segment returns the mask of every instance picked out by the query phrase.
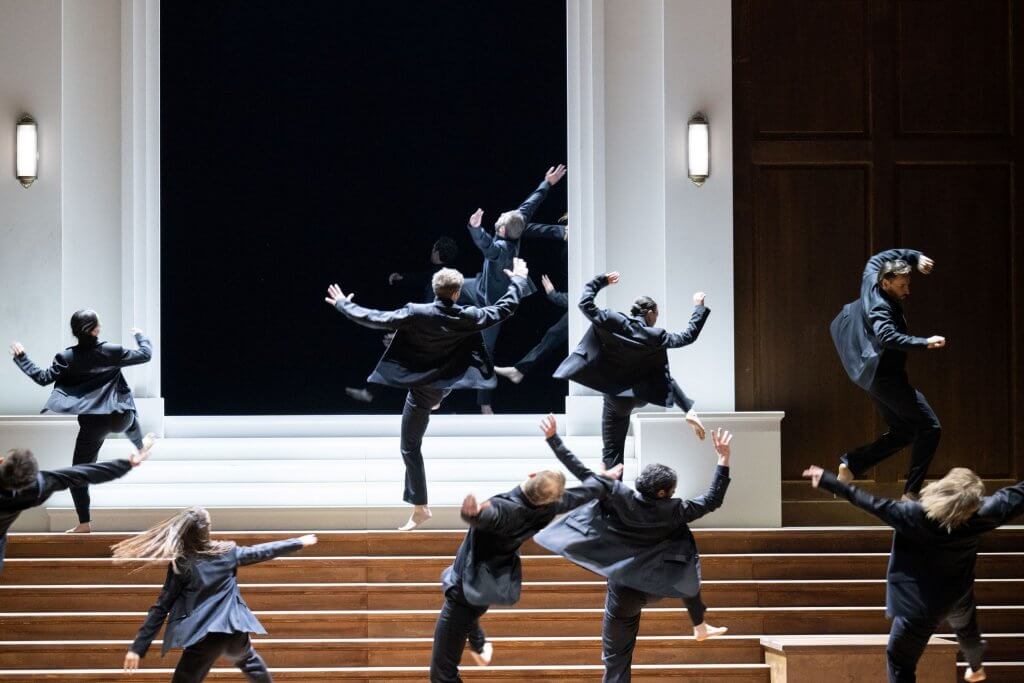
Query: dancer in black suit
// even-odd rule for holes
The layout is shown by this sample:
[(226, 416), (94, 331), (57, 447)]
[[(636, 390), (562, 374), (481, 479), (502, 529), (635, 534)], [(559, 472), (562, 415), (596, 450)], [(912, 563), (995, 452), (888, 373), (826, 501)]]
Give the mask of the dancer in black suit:
[(431, 518), (421, 446), (431, 413), (453, 389), (472, 388), (493, 388), (496, 384), (492, 361), (485, 348), (481, 332), (502, 322), (514, 313), (528, 281), (528, 271), (525, 261), (515, 258), (512, 270), (505, 272), (509, 282), (506, 293), (491, 307), (460, 306), (456, 303), (464, 282), (462, 274), (453, 269), (441, 269), (433, 276), (434, 302), (430, 304), (411, 303), (395, 311), (382, 311), (364, 308), (352, 302), (352, 294), (345, 295), (337, 284), (331, 285), (325, 300), (353, 322), (369, 328), (395, 331), (395, 336), (368, 381), (408, 390), (401, 426), (401, 451), (406, 467), (404, 500), (415, 506), (410, 518), (399, 530), (411, 530)]
[(462, 518), (471, 525), (453, 563), (442, 575), (445, 602), (436, 624), (431, 666), (431, 683), (453, 683), (461, 681), (458, 668), (468, 636), (474, 660), (481, 665), (489, 664), (492, 650), (479, 625), (479, 619), (491, 605), (511, 605), (519, 601), (521, 586), (520, 546), (559, 515), (609, 493), (614, 478), (621, 477), (622, 466), (596, 476), (566, 449), (557, 434), (557, 423), (551, 414), (541, 421), (541, 428), (560, 462), (582, 482), (582, 486), (565, 490), (565, 476), (559, 471), (547, 470), (532, 474), (518, 487), (479, 504), (473, 495), (466, 496), (462, 508)]
[(122, 560), (145, 559), (151, 561), (169, 560), (166, 578), (158, 600), (150, 609), (147, 618), (125, 656), (124, 665), (126, 673), (135, 671), (165, 621), (168, 625), (163, 637), (162, 655), (176, 646), (184, 649), (171, 683), (198, 683), (204, 680), (217, 659), (222, 656), (231, 659), (249, 681), (270, 682), (272, 678), (263, 660), (252, 647), (249, 633), (266, 634), (265, 630), (242, 598), (236, 579), (238, 567), (265, 561), (316, 543), (318, 538), (312, 534), (284, 541), (267, 543), (250, 547), (238, 547), (232, 542), (210, 540), (211, 522), (209, 514), (205, 509), (192, 507), (143, 533), (113, 546), (113, 557)]
[[(547, 331), (538, 343), (514, 365), (509, 367), (495, 367), (495, 373), (509, 380), (515, 384), (519, 384), (528, 375), (534, 372), (539, 364), (551, 357), (561, 354), (568, 340), (568, 313), (564, 313)], [(566, 292), (557, 291), (547, 275), (542, 275), (541, 281), (549, 301), (563, 310), (568, 308), (568, 296)]]
[(687, 329), (681, 333), (671, 333), (655, 326), (659, 313), (658, 305), (649, 297), (643, 296), (636, 299), (629, 315), (598, 307), (595, 303), (596, 294), (605, 286), (619, 283), (619, 272), (598, 275), (586, 285), (578, 307), (592, 324), (578, 346), (555, 371), (554, 377), (574, 381), (604, 394), (602, 425), (604, 463), (608, 468), (623, 462), (625, 442), (629, 427), (629, 418), (632, 410), (650, 403), (666, 407), (677, 405), (685, 412), (687, 421), (701, 440), (705, 439), (705, 429), (693, 407), (694, 403), (670, 376), (667, 349), (689, 345), (696, 340), (711, 311), (704, 305), (704, 292), (695, 293), (693, 299), (695, 308)]
[(0, 572), (2, 572), (7, 540), (7, 533), (22, 511), (42, 505), (57, 491), (107, 482), (120, 478), (147, 459), (151, 451), (145, 450), (134, 454), (128, 459), (121, 459), (100, 463), (84, 464), (53, 471), (40, 471), (36, 459), (29, 449), (13, 449), (0, 459)]
[[(71, 319), (71, 329), (79, 343), (57, 354), (49, 368), (39, 368), (29, 359), (23, 346), (16, 341), (11, 347), (14, 363), (40, 386), (55, 385), (43, 411), (77, 415), (79, 426), (73, 457), (73, 465), (94, 463), (105, 440), (111, 434), (124, 432), (140, 453), (147, 451), (153, 446), (154, 434), (143, 436), (137, 420), (136, 408), (131, 391), (121, 371), (125, 367), (149, 362), (152, 356), (152, 346), (141, 330), (131, 329), (139, 348), (133, 350), (98, 340), (101, 330), (99, 319), (94, 311), (85, 309), (75, 312)], [(80, 523), (69, 532), (86, 533), (91, 531), (90, 497), (87, 485), (76, 485), (70, 489)]]
[(615, 482), (609, 494), (572, 512), (536, 536), (537, 544), (609, 579), (602, 636), (606, 683), (625, 683), (631, 680), (631, 666), (642, 610), (649, 602), (669, 597), (682, 599), (694, 626), (694, 636), (698, 641), (724, 634), (728, 629), (709, 625), (704, 618), (706, 607), (701, 598), (700, 561), (695, 539), (687, 524), (712, 512), (722, 505), (728, 487), (731, 434), (720, 429), (712, 433), (718, 464), (707, 494), (688, 500), (673, 498), (677, 482), (676, 472), (661, 464), (647, 465), (637, 479), (635, 491), (621, 482)]
[(969, 682), (985, 680), (983, 657), (985, 645), (978, 628), (973, 585), (980, 536), (1008, 522), (1024, 512), (1024, 482), (1001, 489), (991, 496), (985, 496), (984, 484), (974, 472), (965, 468), (954, 468), (943, 478), (924, 487), (918, 500), (895, 501), (875, 496), (857, 487), (844, 483), (833, 473), (813, 465), (802, 473), (813, 485), (847, 499), (856, 506), (874, 515), (895, 530), (887, 574), (886, 611), (892, 623), (887, 651), (889, 682), (894, 683), (914, 683), (916, 667), (930, 637), (945, 620), (954, 631), (969, 667), (964, 678)]
[(910, 384), (905, 367), (907, 350), (944, 348), (946, 340), (943, 336), (919, 337), (909, 335), (902, 304), (910, 296), (910, 279), (913, 267), (927, 275), (933, 270), (934, 262), (919, 251), (907, 249), (892, 249), (875, 255), (867, 263), (862, 278), (860, 299), (846, 305), (831, 324), (830, 330), (841, 360), (851, 380), (867, 391), (872, 401), (889, 427), (889, 431), (871, 443), (854, 448), (842, 456), (838, 476), (845, 484), (863, 475), (872, 467), (912, 443), (911, 465), (905, 486), (905, 496), (914, 500), (920, 491), (941, 437), (941, 424), (923, 394)]

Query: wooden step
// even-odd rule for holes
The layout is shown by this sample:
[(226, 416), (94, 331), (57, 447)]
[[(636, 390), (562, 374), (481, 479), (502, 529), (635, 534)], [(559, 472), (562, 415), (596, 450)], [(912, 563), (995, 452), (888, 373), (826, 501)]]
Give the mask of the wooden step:
[[(437, 610), (393, 611), (322, 611), (255, 612), (269, 633), (276, 638), (371, 638), (432, 637)], [(732, 635), (821, 633), (888, 633), (889, 625), (882, 607), (715, 608), (708, 611), (708, 622), (729, 627)], [(0, 631), (7, 640), (44, 640), (67, 639), (67, 634), (87, 634), (92, 639), (131, 639), (146, 616), (141, 612), (0, 613)], [(491, 609), (481, 621), (490, 636), (531, 637), (566, 636), (595, 636), (601, 633), (602, 609)], [(640, 634), (656, 636), (689, 634), (693, 628), (683, 608), (658, 607), (644, 610)], [(1024, 633), (1024, 606), (987, 606), (979, 608), (979, 621), (986, 633)]]
[[(241, 591), (247, 603), (253, 610), (352, 610), (439, 609), (443, 599), (440, 583), (283, 583), (279, 584), (241, 584)], [(876, 579), (839, 581), (778, 580), (760, 581), (703, 581), (702, 590), (705, 603), (718, 607), (879, 606), (885, 601), (885, 580)], [(160, 593), (161, 585), (57, 585), (0, 586), (0, 606), (7, 612), (45, 612), (94, 611), (98, 605), (109, 611), (146, 611)], [(522, 596), (516, 608), (597, 608), (605, 605), (606, 583), (601, 580), (581, 582), (524, 582)], [(1024, 605), (1024, 579), (979, 579), (974, 586), (977, 599), (981, 605)]]
[[(432, 638), (370, 640), (364, 639), (263, 639), (254, 639), (255, 647), (269, 664), (276, 667), (379, 666), (429, 666)], [(761, 663), (763, 657), (758, 637), (727, 636), (699, 643), (689, 636), (639, 638), (634, 658), (636, 664)], [(92, 641), (0, 642), (0, 669), (32, 668), (45, 661), (52, 666), (61, 661), (78, 668), (103, 668), (121, 660), (131, 642), (125, 641)], [(558, 637), (545, 639), (525, 638), (490, 638), (495, 650), (493, 665), (601, 665), (601, 639), (597, 636), (572, 638)], [(161, 659), (159, 640), (141, 664), (147, 668), (165, 668), (177, 652)]]
[[(688, 683), (770, 683), (770, 670), (766, 664), (705, 664), (701, 665), (654, 666), (634, 665), (631, 679), (640, 683), (652, 683), (684, 681)], [(270, 668), (275, 681), (342, 681), (363, 683), (389, 681), (425, 681), (429, 670), (424, 667), (380, 667), (376, 668)], [(605, 667), (599, 665), (581, 666), (520, 666), (462, 667), (461, 675), (467, 682), (500, 680), (507, 681), (601, 681)], [(37, 681), (58, 681), (81, 683), (96, 681), (121, 681), (127, 678), (120, 669), (107, 669), (29, 670), (0, 670), (0, 681), (7, 683), (33, 683)], [(168, 681), (172, 673), (172, 668), (139, 670), (130, 680), (147, 681)], [(239, 680), (238, 670), (218, 668), (212, 670), (206, 680)]]
[[(836, 528), (817, 527), (772, 529), (693, 529), (701, 553), (864, 553), (889, 552), (892, 540), (891, 528), (878, 526)], [(300, 553), (312, 556), (395, 555), (454, 555), (465, 534), (465, 530), (419, 530), (414, 532), (382, 531), (319, 531), (319, 544)], [(9, 536), (7, 558), (82, 557), (109, 557), (111, 545), (130, 536), (124, 533), (96, 533), (71, 537), (62, 533), (14, 533)], [(983, 552), (1024, 552), (1024, 526), (1009, 526), (985, 535), (980, 539)], [(290, 538), (307, 532), (230, 532), (214, 533), (213, 537), (249, 545)], [(548, 554), (545, 550), (529, 540), (523, 547), (523, 554)]]
[[(984, 667), (987, 677), (985, 683), (1021, 683), (1024, 679), (1024, 661), (992, 662), (986, 660)], [(962, 680), (962, 676), (968, 666), (962, 662), (958, 664), (958, 680)], [(1024, 651), (1020, 651), (1017, 658), (1024, 656)]]

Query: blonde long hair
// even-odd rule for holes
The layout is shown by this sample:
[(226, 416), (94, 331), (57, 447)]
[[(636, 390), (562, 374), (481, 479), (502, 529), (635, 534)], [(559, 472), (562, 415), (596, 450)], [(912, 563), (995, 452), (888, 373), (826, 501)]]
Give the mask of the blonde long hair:
[(934, 521), (949, 532), (966, 523), (980, 507), (985, 494), (985, 487), (979, 476), (970, 469), (959, 467), (950, 470), (946, 476), (925, 486), (920, 493), (920, 502), (928, 518)]
[(200, 556), (210, 557), (220, 555), (234, 548), (236, 544), (226, 541), (211, 541), (210, 536), (210, 519), (207, 511), (200, 507), (190, 507), (144, 532), (111, 546), (115, 560), (123, 562), (142, 559), (143, 563), (138, 569), (160, 562), (170, 560), (174, 573), (181, 573), (182, 569), (181, 561)]

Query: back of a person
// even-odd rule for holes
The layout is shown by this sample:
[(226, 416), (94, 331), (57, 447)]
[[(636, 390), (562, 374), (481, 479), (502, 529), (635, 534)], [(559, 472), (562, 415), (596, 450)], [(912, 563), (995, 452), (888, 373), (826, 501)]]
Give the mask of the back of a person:
[(667, 540), (688, 537), (686, 525), (680, 525), (675, 512), (681, 501), (677, 498), (648, 498), (619, 481), (614, 484), (612, 494), (600, 502), (603, 509), (607, 532), (617, 538), (638, 545), (657, 545)]
[(68, 372), (60, 376), (55, 384), (59, 387), (72, 388), (79, 388), (99, 386), (117, 377), (121, 371), (117, 361), (121, 353), (121, 347), (103, 342), (89, 345), (79, 344), (66, 350), (61, 354), (67, 361), (69, 368)]
[(618, 370), (621, 375), (636, 377), (654, 373), (663, 374), (667, 356), (665, 350), (659, 345), (652, 343), (657, 337), (655, 328), (649, 328), (636, 320), (620, 314), (622, 318), (619, 331), (595, 325), (594, 329), (601, 346), (600, 351), (602, 360), (610, 368)]
[(445, 306), (433, 301), (429, 304), (408, 304), (409, 315), (405, 327), (397, 332), (385, 357), (398, 354), (406, 366), (413, 370), (429, 371), (437, 368), (438, 362), (453, 358), (466, 351), (467, 347), (474, 345), (473, 336), (479, 337), (479, 329), (474, 326), (472, 319), (463, 314), (461, 305)]

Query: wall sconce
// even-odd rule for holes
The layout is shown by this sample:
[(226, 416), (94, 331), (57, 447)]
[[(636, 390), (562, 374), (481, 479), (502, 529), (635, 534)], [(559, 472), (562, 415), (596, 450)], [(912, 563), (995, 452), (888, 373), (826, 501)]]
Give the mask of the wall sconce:
[(696, 186), (702, 186), (708, 177), (710, 170), (709, 137), (709, 125), (707, 117), (702, 113), (697, 112), (688, 120), (688, 177)]
[(37, 179), (38, 152), (37, 124), (33, 118), (24, 114), (17, 122), (16, 131), (16, 176), (24, 188), (28, 188)]

